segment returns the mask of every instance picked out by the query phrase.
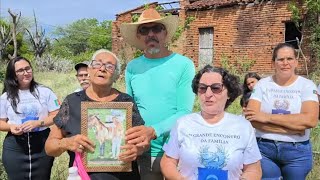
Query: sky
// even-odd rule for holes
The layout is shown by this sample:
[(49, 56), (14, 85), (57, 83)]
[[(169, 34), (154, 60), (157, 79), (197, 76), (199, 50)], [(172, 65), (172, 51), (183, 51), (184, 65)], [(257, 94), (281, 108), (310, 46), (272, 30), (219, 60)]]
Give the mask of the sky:
[(33, 17), (33, 11), (34, 9), (38, 22), (43, 26), (56, 26), (69, 24), (79, 19), (86, 18), (95, 18), (100, 21), (105, 20), (115, 20), (115, 15), (121, 13), (139, 6), (143, 4), (157, 1), (157, 2), (161, 3), (166, 2), (171, 2), (175, 0), (129, 0), (0, 0), (0, 18), (8, 17), (8, 7), (15, 13), (21, 12), (22, 17)]

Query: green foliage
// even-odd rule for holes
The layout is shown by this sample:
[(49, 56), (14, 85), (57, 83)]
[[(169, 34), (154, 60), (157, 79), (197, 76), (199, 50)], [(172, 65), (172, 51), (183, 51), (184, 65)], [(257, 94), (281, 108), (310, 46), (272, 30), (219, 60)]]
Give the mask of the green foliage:
[[(111, 33), (112, 29), (111, 25), (112, 21), (106, 21), (100, 22), (96, 19), (80, 19), (65, 27), (59, 27), (54, 31), (54, 35), (58, 37), (52, 44), (50, 47), (51, 48), (51, 52), (54, 56), (58, 56), (67, 58), (72, 59), (78, 59), (74, 56), (83, 55), (87, 58), (87, 52), (93, 52), (99, 49), (106, 49), (111, 50), (112, 44)], [(81, 61), (86, 60), (82, 59)]]
[(164, 8), (162, 7), (163, 6), (157, 5), (155, 9), (156, 10), (159, 12), (160, 11), (164, 10)]
[(291, 1), (288, 6), (288, 10), (291, 11), (292, 15), (291, 17), (292, 21), (297, 25), (295, 26), (299, 27), (302, 25), (299, 23), (301, 19), (301, 14), (302, 14), (301, 10), (297, 7), (295, 2), (293, 1)]
[[(320, 5), (319, 0), (305, 0), (304, 3), (304, 7), (299, 6), (296, 1), (292, 1), (287, 8), (291, 11), (292, 15), (292, 19), (298, 27), (302, 27), (302, 29), (307, 29), (308, 31), (308, 35), (306, 34), (303, 35), (308, 37), (304, 37), (304, 39), (309, 39), (311, 43), (307, 44), (311, 47), (313, 54), (313, 55), (317, 61), (315, 62), (317, 62), (313, 68), (315, 71), (312, 72), (310, 77), (312, 78), (319, 79), (320, 73), (320, 42), (319, 44), (320, 38), (320, 16), (319, 18), (320, 10)], [(309, 34), (310, 31), (310, 36)]]
[(138, 14), (133, 14), (131, 18), (132, 23), (133, 22), (137, 22), (139, 18), (140, 15)]
[(240, 75), (240, 77), (244, 77), (245, 73), (246, 73), (252, 68), (256, 61), (252, 59), (249, 59), (247, 56), (239, 57), (236, 58), (235, 62), (231, 62), (227, 56), (226, 55), (222, 55), (221, 59), (221, 63), (223, 68), (228, 70), (231, 73), (235, 75)]
[(134, 58), (136, 58), (141, 56), (145, 53), (142, 51), (143, 50), (137, 49), (134, 54)]
[(185, 30), (190, 28), (190, 24), (195, 20), (195, 17), (189, 16), (188, 16), (185, 21), (184, 25), (179, 25), (172, 39), (172, 42), (176, 41), (178, 38), (179, 40), (179, 38)]

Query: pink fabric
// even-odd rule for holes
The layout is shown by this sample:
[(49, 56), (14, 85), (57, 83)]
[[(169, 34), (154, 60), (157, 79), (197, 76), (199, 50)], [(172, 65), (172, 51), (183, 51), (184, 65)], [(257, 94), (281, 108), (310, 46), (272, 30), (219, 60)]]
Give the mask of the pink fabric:
[(82, 162), (81, 155), (80, 153), (76, 152), (75, 154), (75, 158), (73, 166), (76, 167), (77, 167), (79, 176), (80, 176), (82, 180), (90, 180), (90, 178), (84, 167)]

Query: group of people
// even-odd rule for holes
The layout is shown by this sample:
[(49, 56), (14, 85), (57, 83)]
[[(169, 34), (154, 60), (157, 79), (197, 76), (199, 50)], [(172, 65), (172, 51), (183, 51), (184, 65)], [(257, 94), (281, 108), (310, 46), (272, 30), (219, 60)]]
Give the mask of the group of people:
[[(238, 77), (221, 68), (207, 65), (196, 74), (192, 60), (169, 50), (167, 44), (171, 39), (177, 27), (178, 19), (174, 16), (161, 17), (155, 9), (146, 9), (141, 15), (138, 22), (121, 25), (121, 34), (128, 43), (142, 50), (144, 54), (128, 63), (125, 73), (126, 93), (111, 87), (120, 75), (120, 61), (114, 53), (103, 49), (96, 51), (93, 55), (91, 61), (76, 65), (77, 77), (81, 85), (80, 89), (68, 95), (61, 104), (51, 89), (37, 83), (34, 79), (31, 64), (26, 58), (18, 57), (9, 61), (4, 82), (4, 89), (0, 101), (0, 130), (8, 132), (3, 143), (3, 164), (9, 178), (13, 180), (28, 179), (49, 179), (54, 158), (67, 151), (70, 156), (69, 167), (73, 166), (75, 153), (92, 152), (95, 148), (93, 141), (80, 133), (81, 125), (81, 102), (133, 102), (132, 127), (124, 131), (126, 144), (120, 147), (121, 151), (118, 155), (119, 160), (132, 163), (132, 172), (89, 172), (90, 179), (140, 179), (144, 180), (183, 179), (239, 179), (243, 180), (272, 179), (304, 180), (312, 167), (312, 153), (310, 141), (310, 129), (317, 125), (319, 105), (316, 86), (312, 81), (295, 74), (298, 63), (296, 51), (290, 44), (282, 43), (275, 47), (272, 60), (275, 71), (274, 75), (262, 79), (249, 74), (242, 89)], [(243, 117), (226, 112), (226, 108), (243, 93)], [(191, 113), (196, 95), (200, 104), (200, 112)]]

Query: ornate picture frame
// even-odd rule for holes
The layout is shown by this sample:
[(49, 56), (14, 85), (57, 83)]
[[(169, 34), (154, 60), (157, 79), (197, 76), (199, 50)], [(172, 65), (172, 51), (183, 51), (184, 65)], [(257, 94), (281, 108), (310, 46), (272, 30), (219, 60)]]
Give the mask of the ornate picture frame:
[(133, 103), (129, 102), (81, 102), (81, 134), (86, 136), (95, 143), (96, 147), (94, 153), (86, 152), (82, 158), (84, 166), (88, 172), (128, 172), (132, 171), (131, 162), (126, 163), (117, 159), (120, 152), (120, 146), (122, 146), (126, 143), (124, 138), (125, 132), (128, 128), (132, 127), (132, 111)]

